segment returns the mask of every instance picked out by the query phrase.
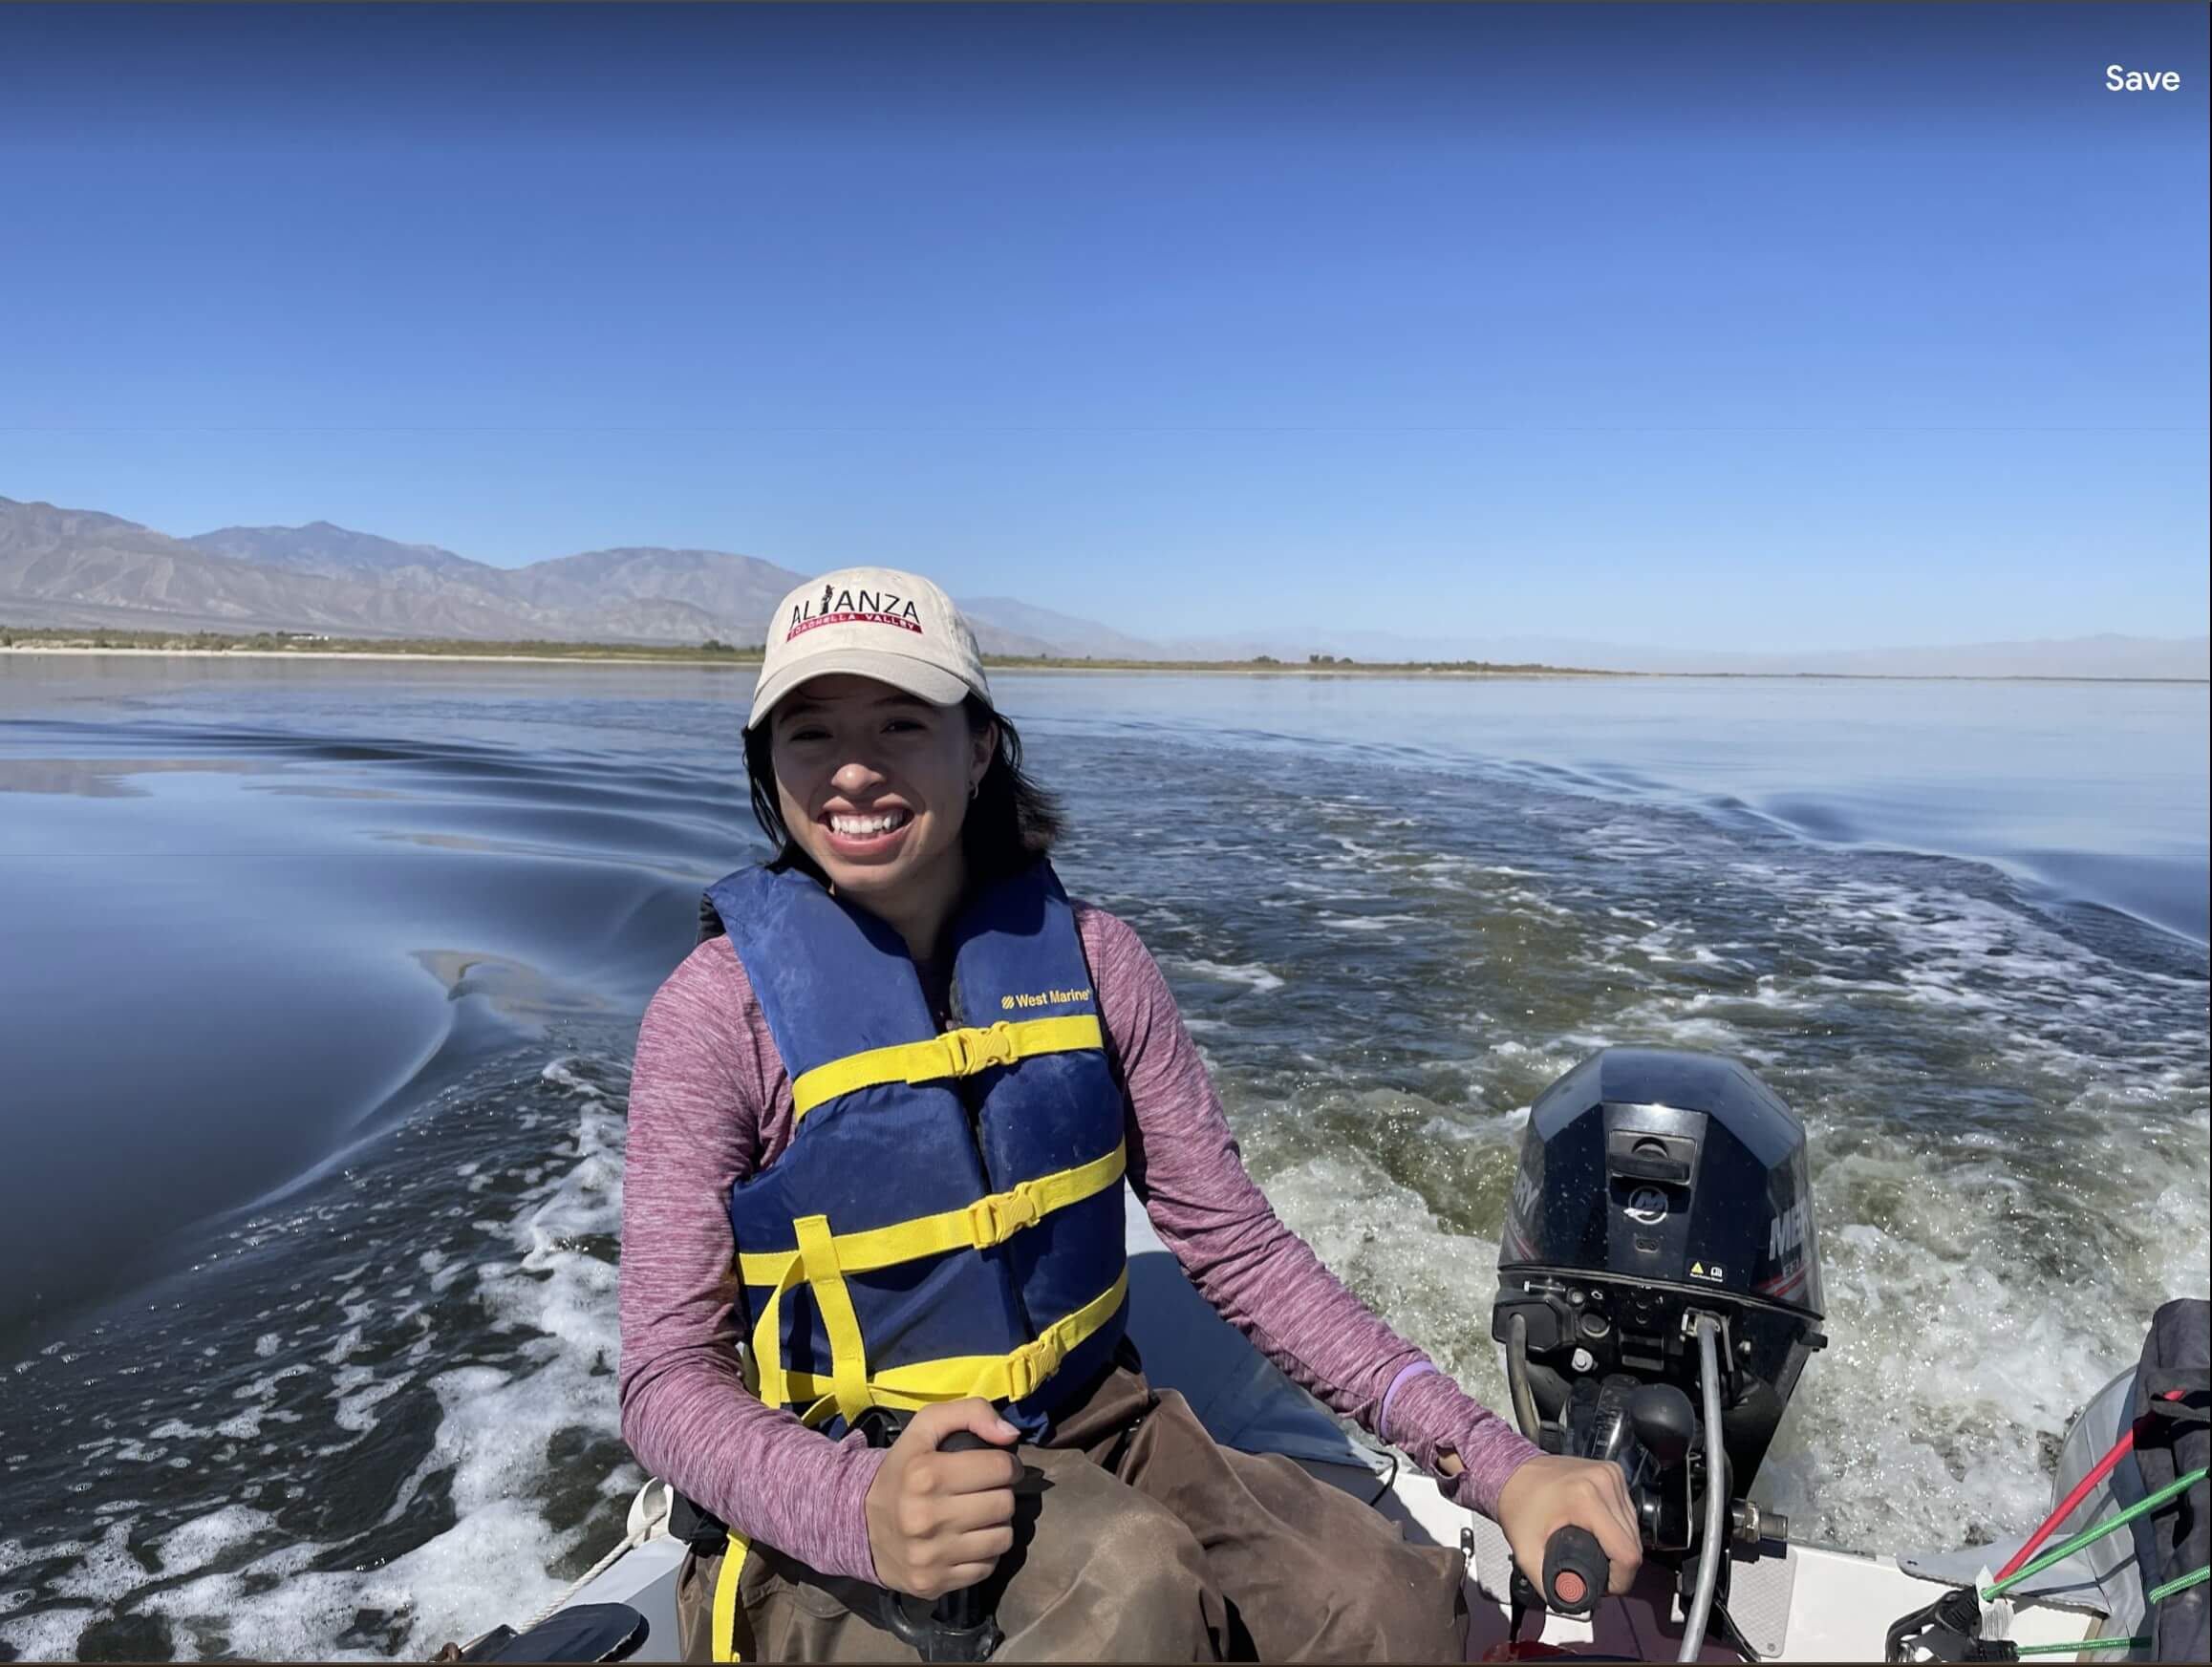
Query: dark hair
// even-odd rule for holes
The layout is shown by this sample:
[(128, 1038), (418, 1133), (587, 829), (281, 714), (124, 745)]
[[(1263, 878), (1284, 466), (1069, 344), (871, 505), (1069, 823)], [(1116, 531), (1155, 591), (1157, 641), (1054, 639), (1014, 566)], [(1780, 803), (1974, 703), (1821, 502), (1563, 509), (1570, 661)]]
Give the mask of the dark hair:
[[(1014, 726), (979, 697), (970, 694), (961, 707), (972, 734), (997, 724), (998, 747), (966, 814), (961, 838), (969, 877), (976, 881), (1000, 880), (1020, 872), (1049, 854), (1064, 825), (1057, 800), (1022, 771), (1020, 739)], [(827, 884), (827, 878), (792, 837), (782, 815), (772, 763), (768, 722), (763, 722), (743, 737), (752, 810), (762, 829), (778, 851), (768, 866), (779, 871), (795, 867)]]

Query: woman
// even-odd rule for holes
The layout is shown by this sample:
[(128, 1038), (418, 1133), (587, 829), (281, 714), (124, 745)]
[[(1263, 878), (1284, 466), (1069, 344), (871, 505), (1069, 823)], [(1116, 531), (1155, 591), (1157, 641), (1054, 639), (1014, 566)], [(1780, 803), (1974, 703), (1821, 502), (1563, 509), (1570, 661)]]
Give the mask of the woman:
[(1058, 824), (1050, 802), (1022, 773), (1017, 734), (994, 709), (973, 632), (941, 590), (912, 574), (858, 567), (793, 591), (773, 617), (744, 738), (754, 810), (780, 854), (710, 888), (698, 945), (655, 996), (640, 1032), (630, 1113), (621, 1295), (623, 1433), (641, 1463), (673, 1483), (701, 1515), (678, 1599), (687, 1655), (756, 1659), (916, 1659), (898, 1612), (978, 1585), (1013, 1659), (1457, 1658), (1464, 1628), (1459, 1553), (1407, 1544), (1379, 1514), (1283, 1460), (1218, 1448), (1176, 1394), (1152, 1392), (1127, 1339), (1121, 1185), (1125, 1177), (1200, 1293), (1295, 1379), (1413, 1457), (1457, 1501), (1494, 1517), (1532, 1572), (1552, 1531), (1574, 1523), (1595, 1532), (1623, 1591), (1640, 1556), (1634, 1519), (1616, 1467), (1541, 1455), (1366, 1311), (1279, 1222), (1249, 1177), (1163, 978), (1128, 926), (1063, 895), (1046, 859)]

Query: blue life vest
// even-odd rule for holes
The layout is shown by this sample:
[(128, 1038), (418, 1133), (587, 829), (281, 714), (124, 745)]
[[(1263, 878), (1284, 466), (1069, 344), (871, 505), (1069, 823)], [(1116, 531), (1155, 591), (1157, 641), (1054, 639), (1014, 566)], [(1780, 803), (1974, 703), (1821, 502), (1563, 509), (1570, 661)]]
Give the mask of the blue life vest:
[(882, 920), (843, 903), (800, 870), (740, 869), (707, 890), (701, 930), (728, 931), (793, 1085), (798, 1127), (777, 1163), (733, 1186), (729, 1208), (750, 1334), (748, 1376), (762, 1400), (835, 1432), (873, 1405), (906, 1409), (975, 1395), (993, 1400), (1027, 1434), (1042, 1433), (1055, 1401), (1107, 1361), (1124, 1328), (1127, 1278), (1123, 1233), (1124, 1098), (1109, 1070), (1091, 980), (1067, 897), (1047, 863), (986, 888), (949, 927), (956, 1025), (941, 1035), (904, 941)]

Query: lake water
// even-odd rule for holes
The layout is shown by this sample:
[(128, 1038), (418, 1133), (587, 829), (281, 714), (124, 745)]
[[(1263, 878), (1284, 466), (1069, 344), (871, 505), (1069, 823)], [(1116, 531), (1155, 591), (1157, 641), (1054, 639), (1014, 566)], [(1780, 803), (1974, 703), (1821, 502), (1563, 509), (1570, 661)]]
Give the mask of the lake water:
[[(1404, 680), (1007, 674), (998, 690), (1073, 823), (1059, 863), (1070, 888), (1126, 915), (1162, 961), (1257, 1175), (1283, 1214), (1371, 1304), (1495, 1405), (1504, 1392), (1487, 1330), (1498, 1230), (1527, 1105), (1587, 1050), (1636, 1041), (1715, 1049), (1750, 1062), (1808, 1122), (1834, 1342), (1814, 1360), (1758, 1491), (1806, 1533), (1867, 1550), (1951, 1543), (2033, 1526), (2067, 1416), (2135, 1354), (2153, 1306), (2208, 1290), (2207, 691), (2203, 686), (1711, 680)], [(540, 1604), (615, 1538), (635, 1474), (616, 1431), (614, 1282), (627, 1062), (642, 1005), (690, 944), (698, 887), (759, 852), (739, 780), (744, 671), (0, 655), (0, 1656), (422, 1655)]]

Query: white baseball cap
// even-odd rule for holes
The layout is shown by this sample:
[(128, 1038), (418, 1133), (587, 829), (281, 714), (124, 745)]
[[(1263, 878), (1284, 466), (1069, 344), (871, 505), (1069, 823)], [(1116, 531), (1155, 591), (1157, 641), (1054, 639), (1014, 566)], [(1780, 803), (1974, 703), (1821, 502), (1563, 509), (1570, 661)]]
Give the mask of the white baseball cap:
[(811, 678), (843, 673), (876, 680), (938, 706), (956, 706), (971, 693), (989, 703), (991, 698), (974, 631), (949, 598), (937, 586), (916, 575), (884, 567), (861, 566), (833, 571), (791, 591), (779, 605), (766, 632), (763, 660), (745, 728), (757, 728), (782, 698)]

